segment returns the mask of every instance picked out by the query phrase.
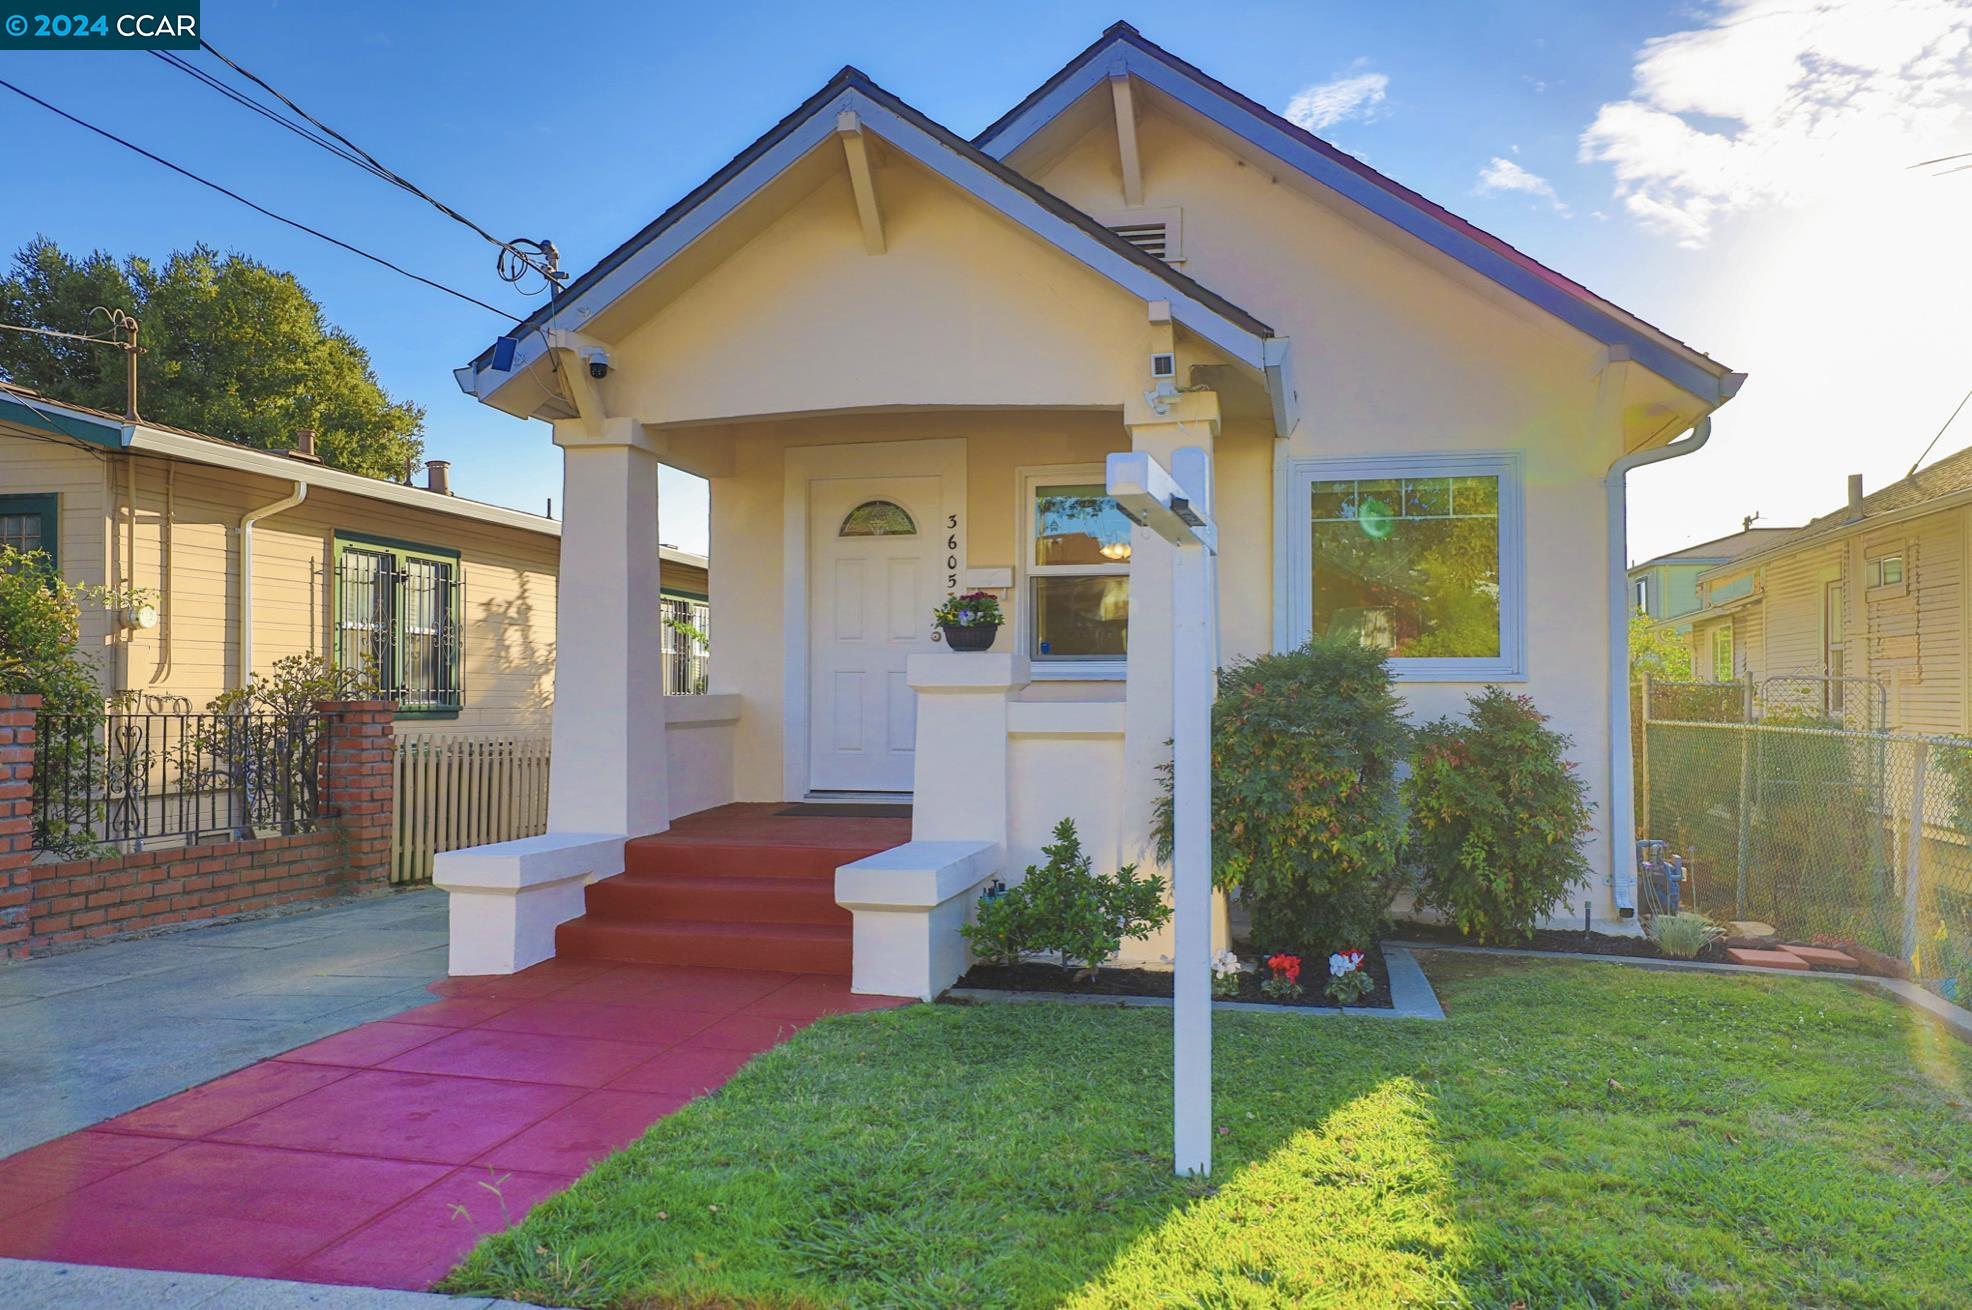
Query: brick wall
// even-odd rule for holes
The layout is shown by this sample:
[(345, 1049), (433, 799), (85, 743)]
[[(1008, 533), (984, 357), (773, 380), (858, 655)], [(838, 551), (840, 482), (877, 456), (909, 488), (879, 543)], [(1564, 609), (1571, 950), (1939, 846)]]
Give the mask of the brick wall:
[(377, 701), (325, 702), (317, 707), (329, 717), (322, 767), (321, 809), (314, 832), (144, 851), (91, 860), (36, 862), (31, 846), (31, 787), (35, 697), (0, 696), (0, 957), (17, 958), (43, 946), (199, 919), (218, 917), (387, 885), (390, 861), (392, 714), (389, 703)]

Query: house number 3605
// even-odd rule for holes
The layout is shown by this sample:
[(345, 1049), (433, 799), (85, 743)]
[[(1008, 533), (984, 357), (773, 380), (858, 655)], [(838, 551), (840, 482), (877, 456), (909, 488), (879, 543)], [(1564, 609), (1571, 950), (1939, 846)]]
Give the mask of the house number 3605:
[(958, 514), (947, 514), (948, 539), (946, 545), (949, 553), (945, 562), (948, 573), (946, 586), (948, 591), (955, 591), (958, 585), (957, 568), (958, 562), (956, 553), (958, 545), (957, 530), (960, 520)]

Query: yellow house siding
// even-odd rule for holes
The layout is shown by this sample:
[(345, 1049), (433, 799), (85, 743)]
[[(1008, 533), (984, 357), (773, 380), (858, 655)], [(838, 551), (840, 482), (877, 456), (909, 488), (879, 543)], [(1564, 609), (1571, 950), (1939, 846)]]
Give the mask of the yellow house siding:
[[(105, 583), (109, 543), (104, 512), (107, 471), (115, 461), (108, 453), (59, 439), (30, 434), (26, 431), (0, 422), (0, 493), (33, 495), (52, 494), (58, 497), (57, 547), (62, 577), (79, 584), (100, 585)], [(104, 654), (103, 672), (108, 673), (106, 644), (110, 628), (109, 615), (93, 607), (83, 613), (82, 648)]]
[[(446, 726), (460, 731), (547, 727), (551, 707), (558, 538), (376, 501), (316, 486), (302, 505), (259, 521), (254, 530), (253, 671), (264, 674), (284, 655), (334, 653), (333, 543), (338, 532), (365, 534), (458, 552), (461, 559), (464, 707)], [(292, 485), (274, 478), (180, 461), (124, 456), (138, 468), (134, 555), (123, 576), (157, 596), (160, 625), (129, 636), (129, 687), (142, 693), (178, 698), (197, 709), (238, 680), (238, 579), (240, 520), (246, 512), (284, 497)]]

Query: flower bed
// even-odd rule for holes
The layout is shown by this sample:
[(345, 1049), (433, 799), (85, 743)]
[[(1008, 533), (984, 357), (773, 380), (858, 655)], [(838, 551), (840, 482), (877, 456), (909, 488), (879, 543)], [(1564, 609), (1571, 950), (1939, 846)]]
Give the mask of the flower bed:
[[(1172, 997), (1172, 973), (1167, 970), (1116, 967), (1102, 969), (1091, 978), (1078, 980), (1075, 971), (1049, 962), (1026, 961), (1015, 967), (996, 964), (977, 964), (958, 981), (957, 988), (1030, 993), (1051, 993), (1095, 997)], [(1338, 1008), (1322, 991), (1328, 977), (1326, 960), (1308, 959), (1300, 980), (1304, 988), (1302, 996), (1284, 1001), (1261, 991), (1267, 975), (1263, 964), (1260, 972), (1239, 974), (1238, 990), (1230, 995), (1219, 994), (1216, 999), (1293, 1008)], [(1391, 1009), (1389, 973), (1380, 949), (1373, 946), (1366, 950), (1361, 968), (1375, 983), (1362, 998), (1343, 1008)]]

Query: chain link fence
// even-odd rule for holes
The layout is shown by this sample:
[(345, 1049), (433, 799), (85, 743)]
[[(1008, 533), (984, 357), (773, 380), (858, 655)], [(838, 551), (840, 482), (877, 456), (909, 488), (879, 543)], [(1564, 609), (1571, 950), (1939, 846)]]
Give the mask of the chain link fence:
[(1637, 774), (1641, 837), (1664, 841), (1688, 862), (1684, 903), (1721, 920), (1756, 920), (1772, 925), (1784, 940), (1857, 948), (1901, 963), (1913, 977), (1961, 1004), (1972, 1004), (1972, 741), (1923, 737), (1796, 722), (1666, 718), (1653, 688), (1651, 717), (1643, 721)]

